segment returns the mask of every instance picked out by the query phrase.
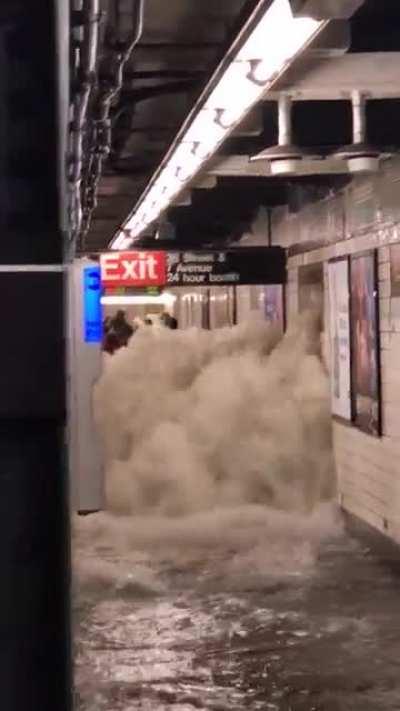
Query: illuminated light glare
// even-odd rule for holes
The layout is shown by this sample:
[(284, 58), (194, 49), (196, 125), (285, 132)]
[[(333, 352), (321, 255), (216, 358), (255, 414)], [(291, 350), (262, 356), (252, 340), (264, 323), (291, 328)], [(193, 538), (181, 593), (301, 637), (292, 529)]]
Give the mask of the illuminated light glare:
[[(273, 74), (277, 70), (278, 62), (282, 66), (289, 60), (293, 58), (321, 27), (324, 23), (315, 19), (304, 17), (293, 18), (289, 0), (276, 0), (266, 12), (255, 29), (239, 51), (235, 59), (238, 61), (260, 59), (270, 66)], [(272, 75), (266, 74), (266, 81)]]
[(216, 113), (215, 109), (207, 110), (202, 109), (197, 115), (184, 137), (184, 142), (198, 142), (215, 145), (222, 140), (225, 134), (224, 129), (219, 126), (216, 120)]
[(176, 169), (172, 170), (169, 165), (167, 168), (163, 169), (156, 184), (157, 186), (158, 184), (162, 185), (162, 196), (167, 195), (173, 194), (176, 190), (180, 188), (180, 184), (175, 175)]
[(239, 105), (238, 106), (223, 110), (220, 115), (219, 120), (222, 126), (227, 130), (236, 123), (237, 123), (244, 114), (243, 106)]
[(169, 205), (173, 197), (181, 188), (180, 182), (176, 180), (175, 185), (172, 185), (168, 188), (163, 185), (163, 189), (156, 192), (154, 191), (152, 194), (153, 201), (151, 207), (151, 213), (156, 212), (160, 213)]
[[(127, 222), (125, 226), (125, 229), (133, 234), (138, 230), (142, 229), (144, 224), (143, 220), (138, 212), (136, 212)], [(143, 210), (141, 210), (142, 214)]]
[(229, 109), (238, 108), (238, 112), (242, 113), (251, 105), (256, 101), (260, 94), (260, 87), (248, 78), (248, 65), (244, 62), (238, 62), (234, 61), (230, 65), (219, 83), (209, 97), (206, 103), (206, 109)]
[(210, 141), (205, 140), (197, 143), (195, 151), (197, 156), (203, 160), (207, 159), (210, 154), (215, 150), (217, 143)]
[(131, 245), (132, 240), (131, 237), (125, 237), (125, 238), (121, 243), (120, 249), (124, 250), (125, 249), (129, 248)]
[(138, 295), (131, 295), (105, 296), (101, 297), (101, 301), (102, 305), (165, 305), (170, 306), (174, 304), (177, 297), (169, 292), (165, 292), (158, 296)]
[(196, 152), (196, 145), (192, 142), (188, 143), (180, 143), (178, 146), (169, 163), (170, 168), (175, 171), (175, 175), (182, 181), (182, 175), (189, 176), (195, 173), (202, 164), (203, 160)]
[[(328, 22), (305, 17), (294, 17), (288, 0), (274, 0), (248, 38), (233, 58), (222, 77), (197, 114), (150, 190), (139, 203), (137, 211), (127, 222), (135, 225), (135, 237), (148, 225), (157, 219), (174, 198), (196, 174), (207, 159), (211, 157), (222, 141), (264, 95), (271, 83)], [(169, 190), (163, 192), (161, 186), (166, 184)], [(258, 62), (252, 69), (250, 62)]]
[[(196, 143), (193, 149), (196, 159), (201, 160), (200, 166), (209, 155), (213, 153), (219, 144), (220, 140), (213, 137), (204, 137), (203, 140), (196, 142)], [(193, 160), (190, 163), (190, 168), (193, 169)], [(193, 145), (192, 141), (189, 145)], [(197, 169), (195, 166), (195, 172)]]
[(153, 207), (148, 206), (148, 208), (145, 213), (143, 217), (143, 222), (145, 226), (151, 224), (157, 217), (159, 213), (158, 208), (156, 207), (151, 208)]
[(131, 237), (127, 238), (127, 237), (124, 232), (121, 231), (118, 236), (113, 245), (113, 249), (122, 249), (124, 248), (124, 244), (128, 239), (129, 241), (129, 245), (131, 241)]
[(181, 188), (180, 181), (174, 176), (172, 171), (168, 173), (164, 171), (157, 182), (149, 192), (146, 199), (150, 204), (155, 202), (156, 204), (160, 205), (169, 203), (172, 196), (178, 192)]
[(125, 229), (128, 231), (134, 232), (140, 225), (140, 224), (135, 215), (135, 217), (130, 220), (126, 223)]

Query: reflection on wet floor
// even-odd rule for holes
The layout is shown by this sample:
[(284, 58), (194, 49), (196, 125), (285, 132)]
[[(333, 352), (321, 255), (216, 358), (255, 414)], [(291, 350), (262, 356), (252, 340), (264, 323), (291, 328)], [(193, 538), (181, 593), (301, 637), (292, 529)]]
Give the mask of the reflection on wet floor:
[[(397, 622), (400, 607), (398, 579), (382, 565), (371, 551), (344, 532), (322, 545), (315, 568), (301, 567), (279, 574), (259, 571), (254, 575), (223, 568), (221, 555), (190, 561), (163, 560), (143, 555), (117, 561), (110, 551), (81, 549), (80, 555), (93, 558), (93, 568), (103, 572), (81, 587), (76, 599), (76, 668), (77, 710), (82, 711), (192, 710), (237, 711), (243, 709), (268, 711), (398, 711), (400, 707), (399, 644)], [(106, 566), (120, 566), (121, 577), (113, 577)]]

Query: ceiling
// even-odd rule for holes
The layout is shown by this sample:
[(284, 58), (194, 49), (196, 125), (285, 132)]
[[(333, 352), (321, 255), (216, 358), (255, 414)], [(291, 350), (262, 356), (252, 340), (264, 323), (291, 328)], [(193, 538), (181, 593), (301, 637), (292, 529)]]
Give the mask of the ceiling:
[[(101, 178), (97, 180), (97, 207), (87, 212), (90, 217), (78, 243), (79, 251), (92, 252), (104, 250), (129, 214), (157, 168), (185, 118), (232, 41), (257, 4), (257, 0), (145, 0), (143, 32), (124, 68), (122, 88), (111, 106), (112, 141), (110, 154), (101, 160)], [(220, 175), (211, 182), (212, 188), (198, 187), (192, 190), (190, 202), (169, 209), (168, 220), (173, 224), (176, 241), (186, 246), (227, 242), (237, 239), (250, 225), (259, 206), (271, 207), (287, 203), (294, 183), (316, 190), (318, 194), (343, 181), (343, 176), (317, 176), (292, 179), (266, 178), (260, 173), (251, 175), (234, 173)], [(293, 112), (293, 132), (298, 143), (326, 154), (351, 141), (351, 104), (342, 97), (327, 101), (317, 99), (295, 102)], [(350, 39), (346, 48), (349, 54), (400, 51), (400, 3), (396, 0), (367, 0), (350, 22)], [(110, 81), (116, 46), (130, 36), (134, 21), (134, 0), (104, 0), (96, 91)], [(259, 106), (239, 133), (226, 141), (220, 152), (221, 156), (253, 155), (277, 142), (277, 96)], [(369, 102), (367, 112), (370, 143), (393, 150), (400, 149), (400, 91), (398, 96)], [(299, 62), (285, 82), (294, 86), (320, 63), (322, 55), (315, 52)], [(325, 54), (332, 61), (339, 61), (345, 41), (340, 34), (325, 40)], [(139, 243), (152, 245), (154, 236), (147, 234)], [(85, 143), (85, 161), (91, 146)]]
[[(102, 176), (98, 186), (98, 207), (93, 211), (90, 228), (82, 246), (86, 250), (103, 249), (134, 205), (159, 163), (190, 109), (243, 23), (253, 10), (257, 0), (152, 0), (144, 0), (143, 32), (125, 67), (122, 89), (111, 110), (112, 142), (110, 155), (103, 163)], [(116, 44), (129, 38), (135, 16), (135, 0), (104, 0), (102, 4), (103, 16), (99, 60), (99, 86), (112, 78), (111, 68)]]

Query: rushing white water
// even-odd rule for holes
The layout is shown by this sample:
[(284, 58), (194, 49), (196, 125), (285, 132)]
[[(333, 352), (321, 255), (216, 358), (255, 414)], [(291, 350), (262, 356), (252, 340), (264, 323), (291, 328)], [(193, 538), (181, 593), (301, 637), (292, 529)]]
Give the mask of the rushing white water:
[(107, 460), (107, 493), (109, 510), (121, 514), (179, 516), (244, 505), (263, 505), (285, 511), (308, 512), (334, 492), (334, 472), (331, 448), (331, 429), (327, 379), (317, 351), (319, 334), (309, 314), (307, 319), (301, 319), (283, 339), (267, 324), (256, 323), (210, 332), (194, 329), (187, 331), (141, 330), (133, 337), (129, 348), (123, 349), (110, 359), (96, 390), (95, 405), (97, 419), (105, 444)]
[[(263, 322), (210, 332), (139, 329), (128, 347), (109, 358), (95, 393), (95, 413), (106, 451), (108, 511), (73, 521), (76, 619), (77, 627), (76, 682), (81, 710), (187, 709), (195, 700), (196, 708), (211, 708), (207, 700), (221, 709), (265, 708), (265, 701), (251, 705), (247, 693), (214, 681), (207, 652), (199, 667), (198, 646), (228, 650), (234, 637), (249, 645), (249, 603), (246, 591), (257, 591), (261, 614), (266, 591), (298, 589), (315, 572), (320, 543), (340, 530), (332, 502), (335, 491), (328, 384), (320, 356), (320, 335), (316, 321), (309, 315), (301, 318), (284, 338)], [(278, 616), (271, 611), (254, 621), (256, 636), (260, 625), (280, 624)]]
[(320, 336), (316, 319), (310, 313), (298, 319), (284, 338), (263, 322), (210, 332), (198, 330), (180, 331), (141, 329), (132, 339), (129, 347), (109, 358), (95, 393), (95, 413), (106, 451), (108, 512), (74, 522), (76, 570), (84, 588), (125, 586), (131, 591), (151, 593), (159, 589), (159, 561), (166, 559), (190, 563), (195, 559), (221, 560), (218, 564), (231, 579), (259, 573), (278, 574), (312, 568), (320, 540), (337, 528), (335, 513), (329, 503), (335, 494), (335, 478), (331, 444), (331, 424), (327, 378), (320, 356)]

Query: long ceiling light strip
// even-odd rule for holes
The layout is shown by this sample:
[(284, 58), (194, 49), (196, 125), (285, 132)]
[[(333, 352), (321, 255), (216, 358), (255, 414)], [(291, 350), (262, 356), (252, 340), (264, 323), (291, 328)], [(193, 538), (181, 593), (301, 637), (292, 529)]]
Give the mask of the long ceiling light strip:
[(328, 21), (293, 16), (289, 0), (275, 0), (264, 13), (238, 51), (231, 51), (229, 64), (217, 84), (214, 75), (204, 93), (206, 98), (198, 103), (196, 113), (188, 126), (184, 125), (174, 144), (120, 233), (111, 245), (113, 249), (124, 249), (149, 226), (153, 223), (190, 182), (226, 138), (238, 125), (253, 106), (257, 104), (300, 52), (305, 49), (326, 25)]
[(141, 296), (137, 295), (110, 295), (101, 297), (101, 301), (102, 305), (114, 306), (119, 305), (163, 305), (170, 306), (174, 304), (177, 297), (173, 294), (166, 292), (158, 296), (149, 296), (145, 295)]

